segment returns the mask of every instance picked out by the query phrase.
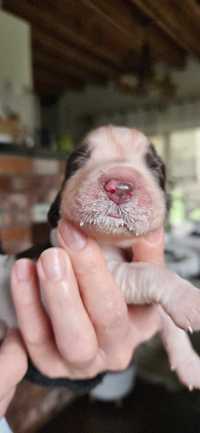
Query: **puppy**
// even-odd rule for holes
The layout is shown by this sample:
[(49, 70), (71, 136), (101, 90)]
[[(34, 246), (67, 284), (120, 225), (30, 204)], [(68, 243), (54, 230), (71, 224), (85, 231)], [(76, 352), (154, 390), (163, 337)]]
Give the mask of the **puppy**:
[[(180, 380), (191, 389), (200, 387), (200, 359), (193, 349), (186, 331), (200, 330), (200, 294), (198, 289), (161, 265), (126, 261), (127, 253), (134, 248), (134, 243), (137, 238), (155, 230), (163, 225), (167, 209), (166, 178), (164, 165), (153, 147), (142, 133), (134, 129), (110, 126), (97, 128), (87, 135), (78, 148), (73, 152), (68, 161), (64, 180), (61, 189), (49, 211), (49, 222), (53, 230), (52, 239), (56, 239), (56, 228), (60, 218), (70, 221), (99, 243), (107, 261), (107, 265), (123, 294), (127, 304), (156, 304), (160, 314), (160, 335), (169, 357), (171, 368), (175, 370)], [(0, 318), (9, 325), (13, 324), (13, 311), (11, 319), (8, 306), (5, 299), (4, 308), (0, 307)]]

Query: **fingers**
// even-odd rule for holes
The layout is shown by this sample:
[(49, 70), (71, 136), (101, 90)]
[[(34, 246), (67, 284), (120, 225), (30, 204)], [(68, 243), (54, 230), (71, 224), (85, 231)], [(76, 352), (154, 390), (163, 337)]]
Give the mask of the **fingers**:
[[(25, 374), (27, 369), (27, 357), (23, 345), (17, 331), (9, 331), (7, 336), (4, 341), (0, 347), (0, 361), (1, 383), (0, 401), (3, 407), (6, 403), (11, 398), (11, 394), (14, 393), (14, 389), (18, 383), (21, 381)], [(0, 402), (0, 412), (2, 411)], [(4, 404), (3, 402), (4, 398), (5, 400)]]
[(9, 391), (4, 397), (2, 400), (0, 398), (0, 418), (4, 416), (14, 396), (16, 389), (16, 387), (15, 387)]
[[(38, 264), (38, 270), (40, 281), (36, 278), (36, 269), (34, 264), (30, 260), (24, 259), (17, 261), (13, 269), (12, 276), (12, 291), (19, 325), (29, 354), (35, 365), (41, 372), (50, 377), (66, 377), (70, 378), (87, 377), (89, 374), (94, 375), (104, 368), (99, 358), (95, 362), (95, 368), (88, 371), (88, 364), (92, 362), (92, 358), (96, 356), (97, 349), (96, 336), (92, 324), (87, 317), (87, 313), (82, 306), (81, 301), (73, 274), (71, 276), (71, 266), (69, 260), (65, 257), (66, 253), (57, 248), (53, 248), (45, 251), (40, 258)], [(53, 281), (53, 267), (58, 266), (66, 260), (68, 272), (65, 270), (68, 275), (68, 279)], [(55, 335), (51, 331), (51, 327), (49, 321), (41, 303), (39, 285), (43, 290), (43, 295), (50, 317), (53, 329)], [(47, 266), (52, 269), (47, 274)], [(58, 346), (55, 345), (54, 336)]]
[(138, 238), (133, 245), (134, 261), (139, 261), (158, 264), (162, 264), (164, 261), (164, 231), (163, 227), (151, 233), (144, 237)]
[(41, 304), (38, 281), (36, 277), (35, 265), (29, 259), (21, 259), (16, 262), (13, 268), (11, 281), (12, 293), (19, 325), (26, 347), (34, 363), (41, 372), (51, 377), (60, 377), (68, 375), (68, 371), (63, 360), (57, 350), (55, 345), (48, 320)]
[(58, 231), (58, 238), (61, 246), (65, 248), (70, 256), (75, 273), (78, 280), (82, 299), (87, 310), (90, 318), (95, 328), (99, 345), (107, 352), (116, 352), (120, 356), (119, 346), (128, 339), (129, 333), (129, 324), (126, 304), (120, 291), (116, 285), (111, 274), (108, 270), (103, 256), (96, 242), (86, 238), (71, 225), (65, 222), (60, 221)]
[[(28, 351), (35, 365), (41, 372), (50, 377), (65, 377), (76, 378), (93, 377), (100, 372), (108, 369), (113, 370), (124, 369), (130, 361), (132, 353), (133, 344), (126, 304), (118, 288), (112, 279), (98, 245), (93, 241), (86, 241), (86, 246), (83, 238), (79, 239), (79, 251), (66, 245), (66, 234), (61, 231), (61, 243), (65, 250), (58, 248), (50, 248), (42, 254), (37, 265), (38, 279), (36, 275), (36, 267), (30, 260), (22, 259), (15, 263), (12, 275), (12, 291), (19, 325)], [(41, 303), (39, 286), (41, 288), (44, 302), (49, 318)], [(69, 233), (72, 235), (72, 228)]]
[(95, 331), (82, 302), (70, 260), (64, 250), (60, 248), (51, 248), (42, 254), (37, 266), (43, 293), (45, 304), (50, 315), (56, 341), (58, 348), (63, 357), (71, 364), (83, 363), (87, 363), (95, 357), (97, 352), (97, 343)]

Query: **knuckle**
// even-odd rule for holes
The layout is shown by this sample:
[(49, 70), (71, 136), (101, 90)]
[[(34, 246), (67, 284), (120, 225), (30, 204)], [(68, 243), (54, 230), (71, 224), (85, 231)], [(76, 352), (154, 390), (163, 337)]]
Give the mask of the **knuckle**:
[[(53, 369), (52, 366), (45, 362), (37, 359), (37, 362), (35, 364), (40, 372), (42, 374), (50, 379), (54, 379), (58, 377), (60, 377), (60, 370), (56, 368), (56, 366), (55, 364)], [(62, 375), (63, 377), (63, 374)]]
[(70, 370), (70, 372), (69, 374), (71, 379), (76, 380), (92, 379), (96, 377), (99, 372), (94, 368), (83, 368), (81, 369), (76, 369)]
[(88, 370), (84, 371), (84, 376), (82, 376), (83, 378), (88, 379), (93, 379), (101, 372), (95, 368), (94, 369), (92, 368), (90, 369), (86, 369)]
[(26, 356), (24, 355), (25, 356), (21, 356), (21, 357), (18, 361), (18, 362), (15, 366), (15, 380), (16, 384), (23, 378), (26, 372), (28, 364)]
[[(56, 368), (52, 368), (47, 366), (46, 364), (45, 366), (42, 364), (37, 366), (39, 370), (41, 373), (42, 374), (46, 376), (50, 379), (55, 379), (59, 377), (60, 376), (60, 372), (58, 372)], [(64, 376), (63, 373), (62, 376)]]
[(46, 344), (49, 339), (49, 335), (46, 333), (45, 332), (43, 333), (38, 334), (38, 333), (31, 332), (25, 336), (25, 341), (27, 346), (32, 348), (30, 349), (34, 350), (38, 349), (41, 347), (45, 347)]
[(110, 302), (106, 303), (108, 304), (105, 303), (104, 316), (105, 314), (105, 321), (104, 319), (105, 328), (114, 329), (120, 328), (123, 324), (124, 327), (126, 324), (127, 314), (126, 316), (126, 311), (123, 305), (122, 305), (119, 307), (118, 308)]
[(84, 369), (85, 368), (90, 365), (91, 365), (96, 356), (96, 347), (92, 346), (94, 345), (88, 346), (78, 345), (74, 351), (73, 349), (69, 355), (68, 353), (68, 357), (67, 360), (70, 365), (73, 366), (77, 367), (78, 366)]
[(132, 355), (132, 351), (130, 354), (130, 351), (122, 351), (120, 348), (118, 351), (113, 357), (111, 361), (111, 366), (113, 371), (122, 371), (127, 369), (130, 363)]
[(94, 260), (88, 260), (86, 266), (85, 263), (76, 270), (76, 274), (77, 274), (79, 280), (81, 281), (88, 277), (88, 272), (92, 281), (93, 277), (96, 277), (97, 271), (97, 266)]
[(129, 365), (130, 360), (127, 358), (125, 358), (119, 357), (116, 362), (115, 369), (119, 371), (122, 371), (127, 369)]

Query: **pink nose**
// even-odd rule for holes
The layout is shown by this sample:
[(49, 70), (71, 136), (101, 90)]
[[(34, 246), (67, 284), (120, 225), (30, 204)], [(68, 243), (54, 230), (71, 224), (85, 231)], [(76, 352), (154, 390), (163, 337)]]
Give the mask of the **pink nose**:
[(104, 188), (110, 200), (111, 200), (117, 204), (122, 204), (130, 200), (133, 194), (134, 189), (132, 184), (123, 180), (111, 179), (104, 184)]

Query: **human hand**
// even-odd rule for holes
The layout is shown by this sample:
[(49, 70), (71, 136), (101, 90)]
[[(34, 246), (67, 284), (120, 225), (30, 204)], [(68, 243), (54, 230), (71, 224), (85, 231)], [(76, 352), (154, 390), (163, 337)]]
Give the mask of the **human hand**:
[[(66, 377), (75, 379), (95, 377), (99, 372), (109, 370), (113, 371), (125, 369), (129, 364), (134, 350), (139, 343), (154, 334), (158, 328), (158, 322), (159, 318), (154, 307), (127, 307), (121, 293), (108, 269), (104, 258), (99, 247), (95, 241), (87, 238), (65, 222), (60, 222), (58, 230), (58, 236), (61, 248), (51, 248), (43, 252), (36, 266), (29, 259), (22, 259), (15, 263), (12, 276), (13, 296), (19, 325), (28, 351), (35, 365), (41, 372), (50, 377)], [(155, 259), (159, 260), (163, 246), (160, 241), (153, 245), (153, 239), (151, 244), (146, 244), (151, 257), (154, 250)], [(142, 261), (144, 254), (148, 260), (148, 255), (142, 242), (147, 242), (142, 239), (135, 246), (135, 258)], [(41, 285), (48, 317), (41, 304), (39, 288)]]
[(20, 336), (16, 330), (9, 330), (5, 339), (0, 347), (0, 370), (1, 374), (0, 395), (0, 418), (5, 415), (5, 413), (14, 395), (16, 390), (17, 384), (21, 381), (25, 374), (27, 369), (27, 357), (26, 352), (21, 340)]

